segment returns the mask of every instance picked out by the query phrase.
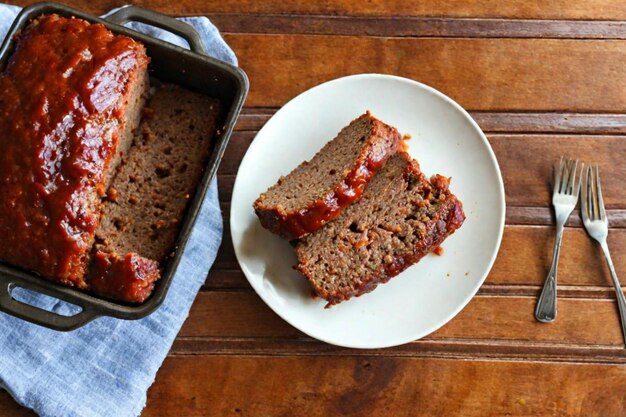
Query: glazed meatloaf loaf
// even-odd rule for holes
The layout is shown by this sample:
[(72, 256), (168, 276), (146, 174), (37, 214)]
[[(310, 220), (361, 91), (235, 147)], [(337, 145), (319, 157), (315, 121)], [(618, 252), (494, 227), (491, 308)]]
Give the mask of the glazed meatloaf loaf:
[(316, 294), (328, 301), (327, 307), (373, 290), (378, 284), (386, 282), (436, 248), (451, 234), (461, 226), (465, 218), (461, 203), (448, 189), (449, 178), (434, 175), (429, 182), (421, 172), (417, 163), (404, 152), (399, 152), (388, 161), (367, 186), (361, 199), (343, 211), (341, 215), (320, 230), (302, 239), (296, 246), (298, 262), (296, 267), (311, 283)]
[(143, 103), (148, 94), (147, 57), (143, 46), (127, 37), (114, 35), (102, 25), (51, 15), (35, 19), (19, 36), (16, 49), (0, 79), (0, 193), (4, 198), (0, 200), (0, 260), (35, 272), (46, 278), (87, 290), (107, 298), (132, 303), (141, 303), (149, 296), (161, 274), (162, 263), (173, 248), (183, 213), (201, 177), (220, 114), (220, 102), (175, 86), (158, 84), (146, 108)]
[(132, 143), (132, 131), (138, 124), (144, 95), (148, 85), (147, 67), (148, 61), (144, 46), (127, 37), (114, 35), (102, 25), (48, 14), (34, 20), (18, 35), (15, 48), (0, 78), (0, 207), (0, 259), (62, 283), (84, 289), (89, 287), (85, 274), (100, 215), (101, 198), (105, 192), (122, 155)]
[(374, 175), (398, 149), (401, 139), (397, 130), (380, 121), (368, 112), (353, 121), (328, 143), (309, 161), (305, 161), (286, 176), (281, 178), (255, 201), (253, 207), (263, 226), (273, 232), (290, 240), (300, 238), (319, 229), (326, 223), (339, 215), (342, 210), (360, 197), (366, 185)]

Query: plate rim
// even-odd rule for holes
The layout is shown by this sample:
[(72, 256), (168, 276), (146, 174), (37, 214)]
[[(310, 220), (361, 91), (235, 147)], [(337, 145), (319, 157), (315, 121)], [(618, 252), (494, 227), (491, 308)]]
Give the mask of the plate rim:
[(285, 108), (313, 93), (318, 89), (337, 83), (354, 80), (367, 79), (382, 79), (402, 82), (426, 91), (445, 101), (458, 111), (468, 122), (481, 139), (490, 159), (491, 164), (497, 174), (497, 191), (502, 209), (499, 218), (496, 243), (482, 278), (476, 284), (464, 299), (439, 322), (419, 332), (410, 332), (410, 337), (396, 338), (385, 343), (345, 343), (305, 330), (293, 323), (288, 314), (282, 314), (280, 306), (274, 306), (267, 298), (259, 287), (249, 275), (253, 275), (240, 260), (241, 255), (238, 247), (235, 243), (233, 227), (235, 205), (233, 203), (237, 189), (240, 185), (240, 171), (254, 144), (254, 139), (242, 158), (235, 177), (230, 203), (230, 227), (231, 239), (238, 264), (254, 291), (272, 311), (289, 324), (311, 338), (336, 346), (357, 349), (373, 349), (393, 347), (409, 343), (420, 339), (436, 331), (448, 323), (465, 308), (475, 296), (491, 271), (500, 249), (505, 226), (506, 206), (506, 198), (503, 179), (500, 167), (492, 147), (484, 133), (477, 123), (465, 109), (453, 99), (436, 89), (413, 79), (394, 75), (377, 73), (362, 73), (337, 78), (318, 84), (300, 93), (285, 103), (281, 108), (277, 110), (256, 134), (255, 139)]

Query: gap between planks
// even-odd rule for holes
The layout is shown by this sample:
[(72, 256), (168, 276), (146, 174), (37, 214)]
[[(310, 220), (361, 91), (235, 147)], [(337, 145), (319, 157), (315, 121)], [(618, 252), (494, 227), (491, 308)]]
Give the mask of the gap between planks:
[[(559, 133), (596, 135), (626, 135), (626, 114), (562, 113), (528, 112), (493, 112), (469, 111), (471, 115), (485, 133)], [(246, 107), (241, 114), (235, 129), (241, 131), (258, 131), (278, 109), (274, 108), (264, 108)]]
[(626, 39), (626, 22), (620, 21), (500, 19), (494, 18), (453, 18), (431, 17), (386, 17), (264, 14), (220, 14), (216, 13), (207, 15), (222, 33), (313, 35), (393, 37), (448, 38), (531, 38), (554, 39), (586, 39), (619, 40)]
[[(507, 345), (513, 341), (524, 346), (535, 344), (598, 346), (605, 348), (623, 347), (623, 341), (615, 302), (598, 300), (561, 299), (559, 305), (559, 317), (556, 322), (549, 324), (538, 323), (533, 316), (536, 297), (501, 297), (477, 296), (450, 322), (424, 338), (424, 340), (498, 341)], [(218, 293), (200, 293), (192, 309), (190, 317), (181, 330), (180, 336), (195, 338), (291, 340), (299, 340), (307, 338), (304, 334), (288, 324), (266, 306), (257, 296), (250, 292), (222, 292)]]
[[(252, 292), (253, 290), (250, 286), (240, 270), (216, 268), (210, 272), (206, 282), (200, 289), (204, 292)], [(562, 285), (557, 286), (559, 299), (598, 300), (615, 300), (615, 292), (612, 286), (608, 282), (606, 286)], [(541, 290), (542, 286), (521, 284), (483, 284), (478, 291), (476, 297), (510, 297), (537, 298)], [(234, 274), (237, 278), (234, 282), (214, 279), (215, 275), (222, 275), (225, 274)]]

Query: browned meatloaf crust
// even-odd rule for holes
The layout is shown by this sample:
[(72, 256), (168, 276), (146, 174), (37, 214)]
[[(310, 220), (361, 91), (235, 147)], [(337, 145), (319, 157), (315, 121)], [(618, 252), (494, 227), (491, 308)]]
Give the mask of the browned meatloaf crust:
[(135, 253), (129, 253), (122, 255), (114, 253), (96, 252), (92, 259), (89, 272), (91, 290), (95, 293), (107, 298), (134, 303), (141, 303), (149, 297), (154, 288), (154, 284), (160, 277), (159, 262), (141, 256)]
[[(104, 204), (102, 220), (96, 233), (95, 258), (91, 282), (94, 292), (106, 297), (141, 303), (149, 296), (156, 280), (160, 277), (158, 266), (172, 252), (184, 212), (202, 176), (205, 164), (209, 156), (213, 137), (217, 130), (221, 109), (218, 101), (174, 85), (165, 84), (158, 87), (148, 103), (134, 145), (130, 150), (113, 181)], [(144, 274), (135, 279), (121, 280), (112, 271), (134, 271), (133, 267)]]
[(0, 260), (38, 273), (45, 278), (86, 289), (85, 272), (99, 219), (101, 199), (122, 153), (128, 149), (132, 140), (131, 132), (138, 122), (142, 100), (148, 84), (147, 70), (148, 60), (144, 46), (127, 37), (114, 35), (102, 25), (89, 23), (79, 19), (68, 19), (53, 14), (34, 19), (18, 36), (15, 49), (0, 77)]
[(398, 149), (401, 139), (397, 130), (385, 124), (368, 112), (353, 121), (328, 143), (309, 161), (305, 161), (271, 187), (254, 202), (254, 209), (263, 226), (273, 232), (289, 240), (300, 238), (319, 229), (326, 223), (339, 215), (344, 208), (359, 199), (366, 185), (374, 175)]
[(451, 234), (462, 225), (465, 218), (460, 201), (448, 190), (448, 178), (435, 175), (429, 182), (421, 172), (417, 163), (403, 151), (391, 158), (367, 186), (360, 200), (344, 210), (341, 215), (320, 230), (306, 237), (297, 244), (296, 251), (298, 262), (296, 269), (306, 276), (313, 286), (316, 294), (328, 301), (327, 307), (371, 291), (379, 284), (386, 282), (436, 248)]

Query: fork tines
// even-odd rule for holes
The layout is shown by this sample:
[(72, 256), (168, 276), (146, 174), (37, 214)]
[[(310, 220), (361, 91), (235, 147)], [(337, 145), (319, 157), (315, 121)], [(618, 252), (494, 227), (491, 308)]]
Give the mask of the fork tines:
[(598, 165), (593, 166), (589, 165), (583, 177), (583, 188), (582, 211), (584, 216), (586, 215), (591, 220), (599, 220), (606, 221), (606, 213), (603, 201), (601, 186), (600, 182), (599, 167)]
[(579, 193), (581, 182), (580, 178), (584, 168), (584, 164), (580, 163), (581, 168), (577, 176), (579, 161), (567, 158), (561, 156), (558, 168), (555, 169), (554, 194), (560, 194), (571, 195), (577, 197)]

